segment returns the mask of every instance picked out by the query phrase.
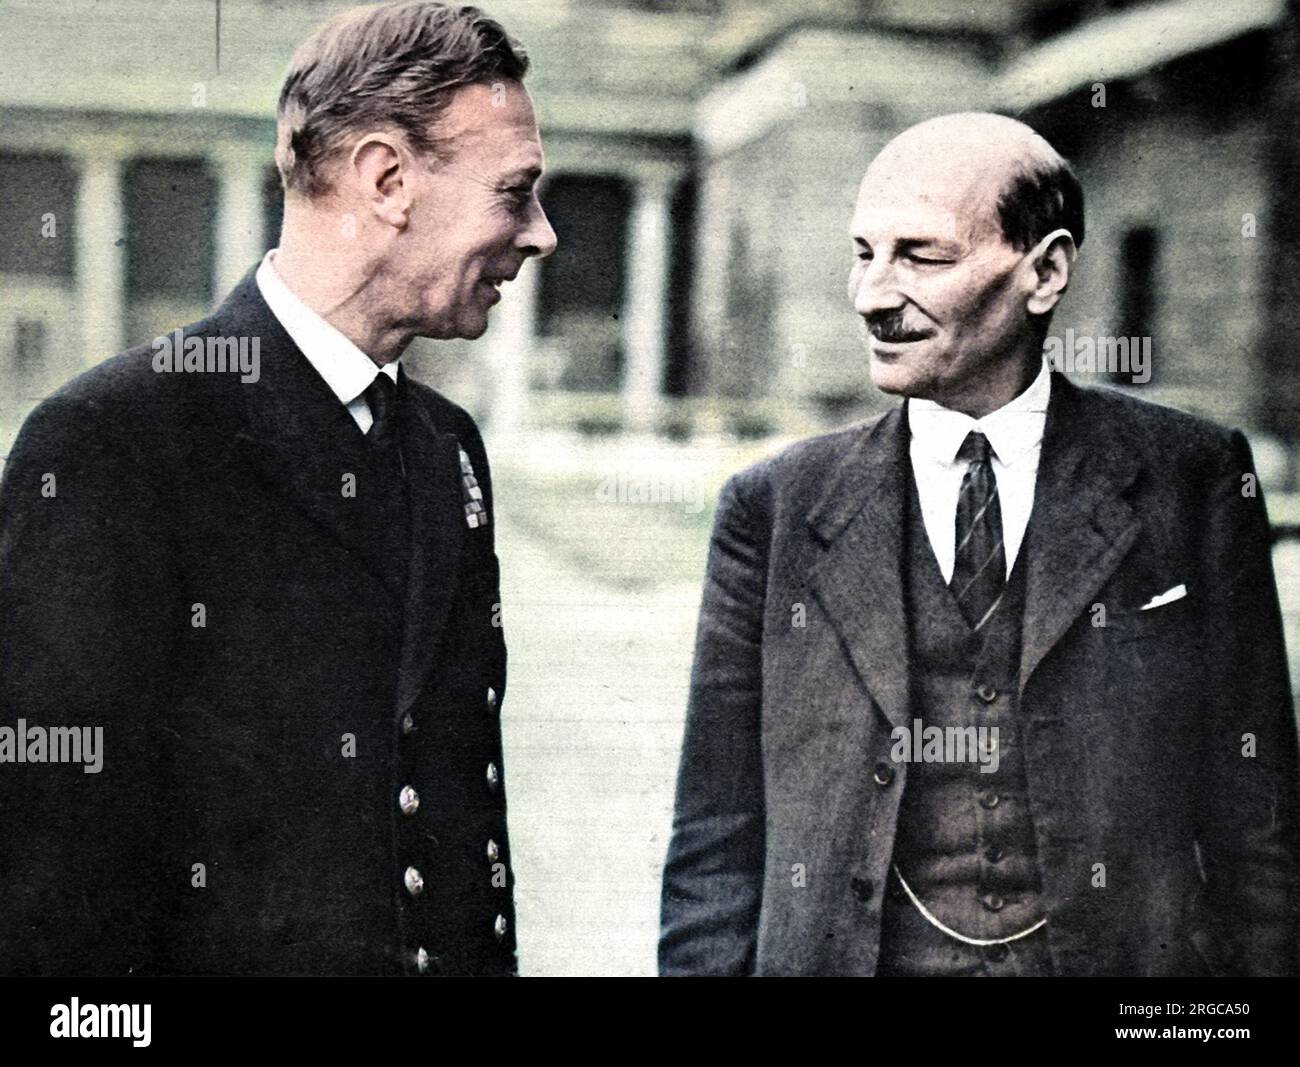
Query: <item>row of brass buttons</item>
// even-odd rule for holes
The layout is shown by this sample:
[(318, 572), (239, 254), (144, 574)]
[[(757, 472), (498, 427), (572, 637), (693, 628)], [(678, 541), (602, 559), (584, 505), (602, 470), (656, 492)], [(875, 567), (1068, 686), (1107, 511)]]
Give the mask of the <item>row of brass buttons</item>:
[[(416, 725), (413, 717), (409, 711), (402, 716), (400, 729), (403, 736), (410, 736), (416, 731)], [(493, 687), (487, 687), (486, 706), (489, 711), (496, 711), (498, 699), (496, 691)]]
[[(411, 785), (404, 785), (399, 792), (398, 799), (399, 808), (403, 815), (411, 816), (418, 810), (420, 801), (417, 791)], [(499, 773), (496, 764), (489, 762), (485, 776), (488, 787), (491, 792), (495, 793), (499, 784)]]
[[(425, 947), (421, 946), (415, 952), (414, 960), (419, 973), (427, 973), (431, 962), (431, 958)], [(508, 930), (508, 922), (504, 915), (497, 914), (493, 923), (493, 933), (497, 941), (504, 941)]]
[[(419, 807), (419, 798), (415, 788), (407, 784), (399, 791), (398, 802), (400, 811), (407, 816), (413, 815)], [(415, 898), (423, 892), (424, 882), (420, 872), (414, 866), (408, 866), (404, 873), (404, 885), (410, 895)], [(485, 780), (490, 791), (495, 794), (500, 784), (500, 773), (495, 763), (490, 761), (485, 772)], [(504, 915), (497, 914), (493, 923), (493, 933), (498, 941), (503, 941), (508, 931), (508, 922)], [(426, 949), (420, 945), (415, 954), (415, 963), (419, 973), (427, 973), (431, 959)], [(489, 839), (484, 853), (490, 863), (496, 863), (500, 857), (500, 848), (493, 839)], [(401, 733), (409, 737), (416, 729), (413, 718), (408, 711), (401, 721)], [(486, 697), (488, 711), (495, 711), (497, 704), (497, 695), (494, 687), (488, 687)]]

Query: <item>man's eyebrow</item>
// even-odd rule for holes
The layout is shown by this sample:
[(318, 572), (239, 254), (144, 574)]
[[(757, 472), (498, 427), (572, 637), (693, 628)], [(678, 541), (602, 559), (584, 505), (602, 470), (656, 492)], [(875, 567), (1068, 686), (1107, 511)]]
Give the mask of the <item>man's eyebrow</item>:
[(542, 171), (538, 165), (506, 172), (501, 178), (502, 182), (513, 184), (531, 183), (535, 182), (541, 177)]
[[(958, 250), (962, 244), (956, 238), (944, 235), (937, 235), (928, 237), (919, 236), (898, 238), (894, 242), (894, 247), (905, 250), (928, 246), (941, 246)], [(860, 235), (849, 233), (853, 241), (858, 247), (869, 248), (871, 243)]]
[(949, 247), (959, 247), (960, 243), (956, 238), (946, 235), (935, 235), (933, 236), (921, 236), (900, 238), (895, 242), (896, 246), (906, 249), (932, 245), (937, 245)]

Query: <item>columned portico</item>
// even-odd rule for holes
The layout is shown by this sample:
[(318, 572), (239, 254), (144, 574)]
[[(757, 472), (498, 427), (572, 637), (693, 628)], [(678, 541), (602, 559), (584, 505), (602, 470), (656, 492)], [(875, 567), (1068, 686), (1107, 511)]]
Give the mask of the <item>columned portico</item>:
[(517, 277), (501, 286), (501, 303), (491, 312), (489, 333), (485, 336), (487, 364), (492, 377), (486, 429), (495, 440), (511, 435), (526, 426), (529, 389), (529, 377), (536, 340), (536, 307), (538, 283), (538, 264), (534, 258), (524, 263)]
[(623, 336), (625, 357), (622, 391), (625, 429), (634, 432), (653, 432), (657, 427), (666, 359), (666, 302), (671, 261), (670, 218), (674, 172), (668, 167), (643, 166), (632, 173), (633, 200), (628, 224), (627, 277)]
[(216, 221), (216, 253), (214, 302), (220, 302), (249, 269), (261, 258), (265, 247), (262, 202), (262, 184), (264, 172), (264, 154), (256, 144), (232, 144), (219, 147), (213, 159), (218, 181), (218, 213)]
[(82, 331), (81, 350), (83, 363), (89, 367), (123, 348), (125, 245), (125, 230), (122, 182), (124, 152), (114, 145), (106, 143), (87, 148), (75, 157), (80, 176), (75, 213), (77, 298)]

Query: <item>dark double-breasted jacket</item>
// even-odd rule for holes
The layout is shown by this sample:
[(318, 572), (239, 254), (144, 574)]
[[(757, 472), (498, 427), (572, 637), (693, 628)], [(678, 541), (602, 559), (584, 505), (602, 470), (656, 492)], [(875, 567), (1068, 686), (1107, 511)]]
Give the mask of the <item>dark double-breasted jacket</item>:
[[(515, 971), (515, 936), (500, 727), (506, 668), (488, 461), (472, 418), (436, 392), (411, 381), (403, 442), (411, 531), (409, 578), (395, 583), (384, 552), (382, 474), (354, 421), (267, 308), (250, 273), (212, 317), (185, 329), (186, 338), (256, 341), (259, 374), (156, 369), (152, 347), (136, 348), (97, 366), (42, 403), (28, 419), (9, 458), (0, 499), (0, 706), (9, 725), (103, 727), (102, 768), (31, 762), (0, 767), (0, 971), (63, 974), (503, 974)], [(470, 521), (463, 453), (481, 491), (488, 522)]]

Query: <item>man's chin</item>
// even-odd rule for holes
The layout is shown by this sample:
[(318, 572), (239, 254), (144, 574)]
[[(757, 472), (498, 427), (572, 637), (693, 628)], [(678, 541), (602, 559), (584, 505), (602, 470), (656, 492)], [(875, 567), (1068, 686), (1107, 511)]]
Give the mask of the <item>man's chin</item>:
[(432, 340), (444, 341), (449, 340), (475, 340), (483, 336), (488, 326), (488, 317), (484, 314), (476, 317), (466, 316), (457, 319), (451, 323), (444, 322), (420, 331), (419, 336)]
[(483, 336), (488, 326), (488, 319), (485, 313), (481, 318), (460, 325), (457, 336), (464, 340), (475, 340)]
[(913, 370), (898, 359), (883, 359), (872, 352), (870, 363), (870, 374), (873, 385), (882, 392), (890, 395), (915, 396), (924, 388), (923, 383)]

